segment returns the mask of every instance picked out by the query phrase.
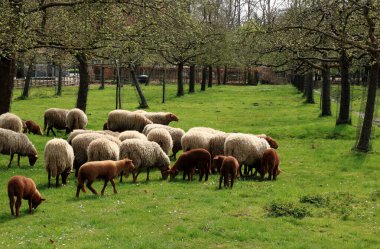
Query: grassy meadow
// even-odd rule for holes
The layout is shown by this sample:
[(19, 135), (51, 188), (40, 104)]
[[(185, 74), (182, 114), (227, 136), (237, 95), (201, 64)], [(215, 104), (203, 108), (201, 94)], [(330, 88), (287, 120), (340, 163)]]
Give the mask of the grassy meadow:
[[(195, 126), (208, 126), (228, 132), (265, 133), (278, 140), (282, 172), (276, 181), (258, 181), (250, 179), (237, 181), (234, 189), (217, 190), (219, 175), (212, 175), (208, 182), (183, 182), (181, 175), (171, 182), (161, 180), (161, 175), (157, 170), (151, 174), (151, 181), (145, 182), (146, 173), (141, 173), (136, 184), (131, 184), (131, 177), (122, 184), (117, 183), (118, 194), (113, 194), (111, 183), (107, 188), (104, 196), (95, 196), (89, 191), (75, 199), (76, 181), (73, 174), (69, 175), (68, 184), (59, 188), (47, 188), (47, 178), (43, 158), (44, 145), (52, 137), (28, 135), (35, 145), (39, 153), (39, 159), (33, 168), (29, 167), (27, 158), (22, 158), (20, 169), (15, 160), (10, 170), (6, 167), (10, 156), (0, 154), (0, 248), (227, 248), (380, 248), (380, 182), (379, 177), (380, 149), (379, 134), (374, 138), (372, 153), (364, 154), (352, 152), (357, 130), (357, 117), (353, 115), (353, 125), (335, 127), (335, 117), (319, 117), (319, 103), (311, 105), (303, 103), (303, 97), (292, 87), (287, 85), (275, 86), (266, 85), (254, 86), (215, 86), (207, 91), (176, 98), (176, 85), (168, 85), (165, 104), (161, 103), (161, 86), (148, 86), (143, 88), (150, 106), (149, 111), (168, 111), (178, 114), (180, 121), (171, 125), (186, 130)], [(21, 90), (15, 90), (12, 111), (24, 119), (32, 119), (43, 125), (43, 111), (49, 107), (70, 108), (75, 107), (77, 87), (64, 87), (62, 97), (54, 97), (54, 88), (32, 88), (29, 100), (17, 100)], [(27, 214), (27, 201), (23, 201), (19, 218), (11, 218), (6, 187), (7, 180), (18, 173), (33, 178), (46, 201), (37, 208), (32, 215)], [(98, 86), (92, 86), (89, 93), (87, 112), (89, 120), (88, 129), (101, 129), (109, 111), (114, 109), (115, 89), (109, 86), (104, 90), (98, 90)], [(132, 87), (126, 86), (122, 89), (123, 109), (135, 109), (137, 105), (136, 93)], [(99, 192), (103, 182), (98, 182), (94, 186)], [(62, 131), (58, 136), (67, 138)]]

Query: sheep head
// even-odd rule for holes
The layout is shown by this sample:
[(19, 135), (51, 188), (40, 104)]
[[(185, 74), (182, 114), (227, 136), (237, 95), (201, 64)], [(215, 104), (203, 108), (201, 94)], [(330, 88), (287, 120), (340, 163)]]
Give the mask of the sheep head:
[(30, 166), (34, 166), (34, 165), (36, 162), (38, 158), (38, 156), (36, 155), (29, 155), (28, 158), (29, 158), (29, 162)]
[(169, 174), (169, 169), (170, 171), (169, 165), (167, 165), (161, 168), (161, 170), (162, 177), (165, 181), (166, 180)]
[(278, 144), (274, 139), (269, 136), (266, 136), (265, 139), (269, 144), (271, 148), (277, 149), (278, 148)]
[(47, 199), (41, 197), (40, 193), (37, 191), (33, 194), (32, 199), (32, 208), (35, 209), (44, 201)]
[(168, 113), (169, 120), (172, 121), (179, 121), (178, 117), (174, 114), (170, 113), (169, 115)]

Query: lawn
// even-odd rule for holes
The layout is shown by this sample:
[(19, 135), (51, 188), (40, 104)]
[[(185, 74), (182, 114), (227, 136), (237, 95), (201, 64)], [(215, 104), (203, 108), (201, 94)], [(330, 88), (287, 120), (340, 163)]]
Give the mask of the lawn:
[[(52, 137), (29, 135), (38, 150), (40, 158), (33, 168), (29, 167), (27, 158), (23, 158), (21, 169), (14, 162), (12, 168), (6, 168), (10, 156), (0, 155), (0, 198), (0, 248), (378, 248), (380, 243), (380, 185), (379, 176), (380, 148), (379, 135), (374, 138), (372, 153), (364, 154), (352, 152), (357, 132), (357, 117), (353, 115), (353, 126), (335, 127), (335, 117), (319, 117), (319, 103), (311, 105), (303, 103), (303, 97), (292, 87), (287, 85), (275, 86), (219, 86), (179, 98), (175, 97), (175, 85), (168, 85), (165, 104), (161, 103), (161, 86), (143, 86), (151, 111), (169, 111), (178, 115), (181, 121), (170, 124), (187, 130), (195, 126), (208, 126), (228, 132), (265, 133), (278, 140), (282, 172), (276, 181), (258, 181), (250, 179), (237, 181), (233, 190), (217, 190), (218, 176), (213, 174), (208, 182), (183, 182), (180, 176), (173, 182), (163, 181), (158, 171), (154, 171), (149, 182), (145, 181), (145, 173), (140, 174), (137, 184), (132, 184), (130, 178), (122, 184), (117, 183), (118, 194), (113, 194), (111, 184), (107, 188), (104, 196), (95, 196), (88, 192), (75, 199), (76, 182), (73, 174), (69, 176), (68, 184), (59, 188), (47, 189), (47, 174), (44, 167), (43, 156), (44, 145)], [(21, 90), (15, 92), (11, 111), (26, 119), (33, 119), (42, 125), (44, 110), (50, 107), (71, 108), (75, 106), (77, 88), (65, 86), (62, 97), (54, 97), (54, 88), (36, 88), (31, 90), (31, 97), (27, 100), (17, 100)], [(47, 200), (31, 215), (27, 215), (27, 202), (23, 200), (20, 217), (16, 219), (10, 215), (6, 186), (7, 180), (16, 173), (32, 177), (41, 193)], [(101, 129), (109, 111), (114, 109), (115, 88), (107, 86), (104, 91), (93, 85), (89, 93), (87, 112), (89, 120), (88, 129)], [(124, 86), (122, 96), (124, 109), (135, 109), (137, 105), (137, 95), (132, 87)], [(100, 191), (102, 183), (97, 181), (95, 188)], [(58, 136), (67, 138), (62, 131)]]

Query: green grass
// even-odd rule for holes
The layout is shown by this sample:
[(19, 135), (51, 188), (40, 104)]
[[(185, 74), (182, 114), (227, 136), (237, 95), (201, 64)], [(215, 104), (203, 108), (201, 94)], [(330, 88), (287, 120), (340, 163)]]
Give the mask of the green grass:
[[(335, 117), (319, 117), (319, 104), (309, 105), (304, 103), (301, 95), (292, 86), (219, 86), (179, 98), (175, 97), (176, 87), (169, 84), (166, 104), (161, 104), (161, 88), (157, 86), (143, 87), (151, 111), (171, 111), (179, 116), (180, 122), (171, 124), (186, 130), (194, 126), (209, 126), (228, 132), (266, 133), (278, 140), (282, 172), (276, 181), (237, 181), (233, 190), (217, 190), (218, 176), (213, 174), (208, 182), (183, 182), (179, 176), (174, 182), (161, 181), (159, 172), (153, 172), (150, 182), (145, 182), (145, 173), (139, 175), (138, 184), (132, 184), (130, 178), (123, 184), (117, 184), (118, 195), (113, 194), (111, 184), (107, 188), (104, 196), (95, 196), (90, 193), (80, 195), (78, 199), (74, 197), (76, 188), (74, 176), (70, 174), (68, 185), (58, 188), (47, 189), (47, 174), (44, 169), (43, 154), (44, 146), (51, 137), (28, 135), (38, 149), (40, 158), (34, 168), (29, 168), (27, 158), (22, 159), (22, 165), (19, 170), (14, 163), (11, 169), (6, 168), (9, 158), (6, 154), (0, 156), (0, 227), (0, 248), (318, 248), (378, 248), (380, 241), (380, 195), (379, 166), (380, 158), (379, 135), (373, 142), (373, 152), (366, 154), (353, 153), (351, 149), (355, 143), (357, 118), (353, 117), (353, 126), (335, 127)], [(54, 97), (54, 88), (33, 88), (29, 100), (13, 100), (12, 111), (25, 119), (32, 119), (42, 124), (44, 110), (50, 107), (71, 108), (75, 106), (77, 88), (65, 86), (62, 97)], [(8, 179), (16, 173), (33, 177), (42, 195), (48, 199), (31, 215), (26, 214), (27, 202), (23, 202), (19, 219), (11, 218), (5, 185)], [(98, 86), (93, 86), (89, 92), (88, 107), (89, 129), (101, 129), (109, 111), (114, 108), (114, 88), (107, 86), (105, 90), (97, 90)], [(129, 86), (123, 88), (123, 109), (134, 109), (138, 106), (134, 89)], [(97, 181), (94, 187), (100, 191), (102, 183)], [(14, 94), (15, 99), (21, 93), (18, 89)], [(59, 136), (66, 137), (62, 132)]]

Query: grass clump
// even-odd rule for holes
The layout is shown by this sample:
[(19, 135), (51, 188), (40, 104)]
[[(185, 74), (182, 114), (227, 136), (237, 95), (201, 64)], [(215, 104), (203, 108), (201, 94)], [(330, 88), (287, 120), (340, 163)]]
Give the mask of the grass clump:
[(293, 217), (298, 219), (302, 219), (307, 216), (311, 216), (311, 214), (309, 210), (308, 211), (306, 207), (290, 202), (273, 202), (270, 204), (265, 208), (269, 216), (274, 217), (279, 217), (288, 216)]
[(301, 202), (299, 203), (308, 203), (313, 205), (317, 207), (326, 207), (329, 205), (329, 201), (330, 202), (328, 197), (326, 197), (316, 194), (318, 195), (306, 195), (301, 197), (299, 201)]

